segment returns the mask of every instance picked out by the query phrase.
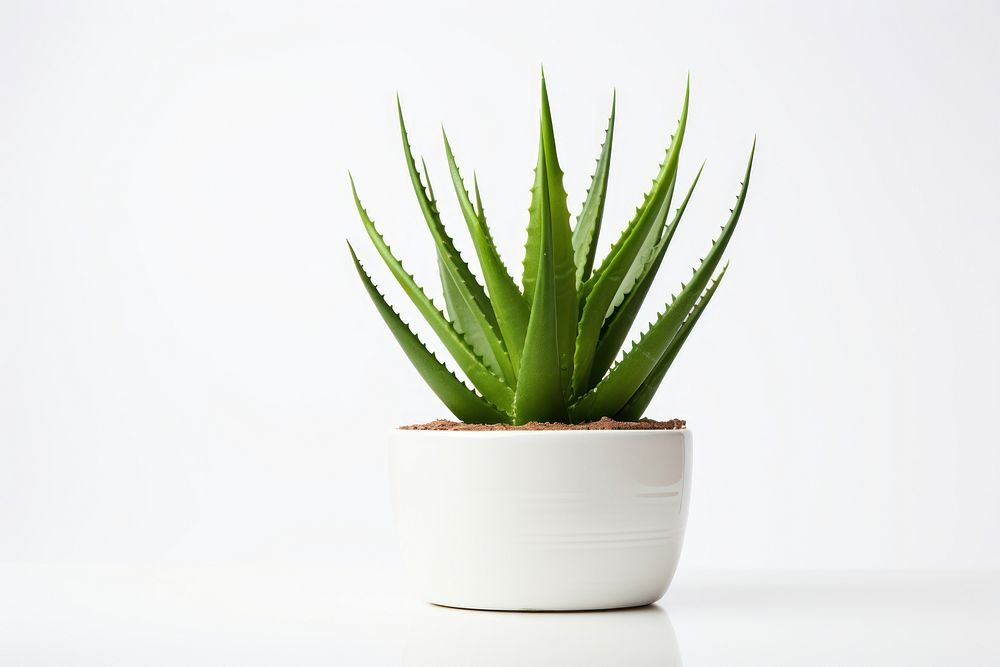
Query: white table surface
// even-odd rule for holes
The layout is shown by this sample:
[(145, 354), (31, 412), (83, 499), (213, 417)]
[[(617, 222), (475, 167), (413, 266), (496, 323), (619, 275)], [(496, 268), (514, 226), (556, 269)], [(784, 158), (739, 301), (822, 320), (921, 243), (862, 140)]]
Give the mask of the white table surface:
[(950, 665), (967, 667), (1000, 665), (1000, 573), (873, 572), (680, 571), (671, 590), (656, 606), (616, 612), (552, 613), (490, 613), (439, 608), (413, 600), (400, 586), (393, 566), (320, 567), (265, 565), (176, 566), (25, 564), (1, 564), (0, 569), (0, 666), (15, 667), (34, 665), (214, 665), (327, 665), (465, 665), (810, 665)]

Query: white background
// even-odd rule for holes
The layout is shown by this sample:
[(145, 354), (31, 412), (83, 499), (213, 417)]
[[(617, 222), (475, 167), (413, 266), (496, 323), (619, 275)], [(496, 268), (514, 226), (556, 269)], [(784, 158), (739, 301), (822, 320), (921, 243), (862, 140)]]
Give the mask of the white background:
[(395, 120), (394, 93), (402, 96), (416, 150), (427, 156), (447, 221), (467, 248), (445, 172), (438, 124), (444, 121), (466, 174), (477, 169), (494, 234), (518, 271), (536, 148), (539, 65), (545, 65), (572, 211), (578, 210), (601, 140), (613, 86), (618, 91), (618, 120), (603, 248), (608, 246), (649, 183), (679, 111), (685, 76), (692, 73), (692, 106), (681, 176), (689, 180), (703, 158), (709, 163), (646, 312), (650, 316), (689, 270), (727, 215), (755, 132), (758, 155), (743, 221), (730, 248), (731, 272), (650, 409), (652, 416), (686, 418), (696, 433), (695, 490), (682, 568), (1000, 568), (1000, 351), (1000, 217), (996, 194), (1000, 163), (1000, 10), (991, 2), (773, 3), (425, 2), (407, 3), (120, 3), (4, 2), (0, 7), (0, 560), (186, 562), (256, 560), (394, 564), (395, 556), (386, 474), (385, 429), (447, 415), (387, 333), (353, 273), (343, 240), (350, 237), (409, 322), (417, 318), (368, 245), (350, 201), (346, 170), (352, 170), (369, 210), (421, 281), (437, 292), (433, 250), (407, 181)]

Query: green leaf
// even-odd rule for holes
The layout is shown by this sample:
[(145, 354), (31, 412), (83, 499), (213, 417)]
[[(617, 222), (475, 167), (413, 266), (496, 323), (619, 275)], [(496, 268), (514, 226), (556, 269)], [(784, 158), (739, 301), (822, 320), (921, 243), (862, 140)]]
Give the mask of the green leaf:
[(654, 246), (650, 255), (642, 267), (630, 290), (624, 296), (605, 321), (595, 355), (589, 382), (590, 387), (596, 385), (610, 367), (622, 346), (658, 271), (673, 236), (688, 204), (702, 172), (704, 164), (699, 170), (673, 220)]
[[(551, 232), (552, 241), (550, 249), (553, 268), (553, 285), (557, 315), (553, 329), (557, 334), (560, 373), (564, 394), (568, 400), (572, 393), (573, 359), (575, 346), (578, 309), (576, 285), (576, 272), (566, 192), (563, 185), (563, 174), (558, 161), (551, 115), (544, 74), (541, 85), (541, 120), (538, 161), (536, 168), (529, 218), (528, 237), (524, 262), (524, 294), (529, 303), (535, 304), (534, 293), (537, 277), (542, 274), (542, 265), (550, 259), (543, 252), (543, 236)], [(548, 222), (542, 220), (544, 207)], [(551, 231), (546, 231), (546, 223)]]
[(518, 370), (529, 318), (529, 306), (501, 259), (485, 221), (478, 185), (475, 189), (478, 208), (474, 206), (466, 189), (446, 134), (442, 130), (447, 158), (454, 187), (464, 217), (475, 247), (503, 339), (515, 374)]
[[(671, 137), (663, 161), (659, 166), (658, 171), (652, 182), (650, 190), (645, 194), (642, 204), (637, 208), (633, 217), (609, 250), (591, 276), (580, 288), (581, 300), (587, 297), (603, 272), (615, 259), (628, 239), (632, 236), (635, 228), (640, 222), (647, 210), (658, 211), (662, 199), (665, 195), (663, 188), (670, 186), (672, 177), (668, 170), (670, 154), (676, 143), (676, 132)], [(686, 114), (689, 95), (690, 81), (688, 80), (682, 112), (686, 120)]]
[(588, 389), (596, 349), (603, 324), (614, 303), (625, 280), (633, 270), (633, 264), (644, 261), (640, 254), (644, 247), (648, 248), (647, 238), (653, 235), (654, 242), (658, 239), (665, 215), (666, 198), (672, 191), (686, 127), (689, 97), (689, 85), (686, 90), (678, 127), (652, 189), (619, 241), (585, 287), (585, 300), (580, 315), (575, 354), (573, 388), (575, 395), (581, 395)]
[(664, 235), (664, 231), (676, 185), (677, 171), (675, 170), (671, 178), (670, 183), (653, 219), (649, 232), (645, 237), (635, 257), (618, 287), (606, 314), (605, 319), (621, 304), (627, 294), (631, 292), (655, 254), (658, 245)]
[(348, 244), (351, 255), (358, 273), (378, 311), (407, 356), (428, 385), (453, 414), (463, 422), (476, 423), (509, 423), (509, 417), (472, 391), (462, 382), (422, 344), (419, 339), (386, 301), (362, 266), (353, 248)]
[(616, 94), (613, 94), (612, 106), (604, 141), (581, 212), (573, 229), (573, 243), (577, 273), (577, 286), (582, 285), (590, 276), (592, 272), (602, 219), (605, 205), (610, 167), (615, 118)]
[(352, 179), (351, 184), (357, 209), (368, 234), (381, 257), (409, 297), (437, 334), (464, 373), (485, 398), (502, 410), (506, 411), (511, 407), (513, 400), (513, 390), (499, 377), (491, 371), (464, 338), (432, 302), (410, 274), (406, 272), (402, 264), (392, 253), (389, 247), (362, 205), (357, 193)]
[(402, 141), (409, 175), (423, 215), (435, 242), (443, 266), (448, 273), (460, 299), (454, 303), (457, 309), (462, 303), (472, 316), (463, 315), (463, 319), (476, 322), (475, 332), (470, 340), (471, 344), (488, 345), (502, 372), (504, 380), (512, 387), (516, 382), (516, 377), (501, 335), (492, 305), (483, 288), (459, 253), (444, 227), (433, 194), (425, 190), (413, 156), (400, 104), (397, 97), (397, 107)]
[(462, 299), (461, 292), (448, 271), (443, 258), (439, 252), (438, 257), (439, 272), (442, 285), (442, 290), (448, 314), (456, 331), (462, 335), (493, 373), (502, 376), (503, 370), (487, 341), (482, 335), (482, 330), (478, 320)]
[(477, 215), (481, 221), (484, 228), (488, 231), (487, 222), (476, 175), (474, 171), (473, 175), (473, 179), (476, 203), (476, 211)]
[(745, 201), (754, 154), (752, 149), (737, 202), (728, 221), (689, 282), (637, 343), (597, 386), (571, 406), (570, 413), (573, 421), (583, 421), (590, 418), (617, 414), (651, 374), (693, 306), (706, 287), (734, 231)]
[[(535, 201), (540, 241), (537, 273), (535, 277), (532, 303), (518, 384), (514, 399), (514, 424), (522, 424), (532, 421), (546, 421), (565, 422), (568, 418), (562, 375), (560, 344), (558, 335), (559, 309), (556, 280), (553, 225), (549, 200), (548, 179), (543, 177), (540, 181)], [(544, 142), (540, 149), (545, 154)], [(544, 155), (540, 162), (545, 167)]]
[[(504, 376), (504, 370), (485, 335), (481, 322), (463, 300), (462, 293), (448, 269), (443, 253), (439, 250), (437, 254), (442, 289), (448, 315), (456, 329), (482, 358), (484, 362), (496, 375)], [(436, 202), (426, 163), (421, 159), (428, 195), (436, 210)]]
[(616, 416), (616, 418), (625, 421), (636, 421), (641, 418), (660, 385), (666, 373), (718, 287), (728, 268), (728, 262), (710, 285), (690, 312), (671, 342), (655, 368)]

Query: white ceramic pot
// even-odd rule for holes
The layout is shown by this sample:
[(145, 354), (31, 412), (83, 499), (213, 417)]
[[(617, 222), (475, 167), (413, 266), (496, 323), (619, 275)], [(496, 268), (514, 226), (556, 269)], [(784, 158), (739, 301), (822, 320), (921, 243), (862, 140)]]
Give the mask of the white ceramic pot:
[(629, 607), (653, 603), (665, 593), (679, 560), (689, 503), (692, 441), (688, 430), (447, 432), (394, 430), (390, 439), (395, 511), (404, 559), (413, 586), (423, 599), (439, 605), (492, 610), (575, 610)]

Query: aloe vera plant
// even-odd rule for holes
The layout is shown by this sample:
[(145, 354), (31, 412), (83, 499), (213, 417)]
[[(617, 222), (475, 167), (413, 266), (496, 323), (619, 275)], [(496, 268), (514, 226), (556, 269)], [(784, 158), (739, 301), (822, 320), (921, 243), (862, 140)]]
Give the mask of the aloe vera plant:
[(384, 321), (427, 384), (458, 418), (469, 423), (584, 422), (607, 416), (623, 420), (639, 419), (723, 278), (726, 266), (713, 277), (737, 224), (745, 202), (753, 158), (753, 147), (735, 205), (725, 225), (701, 262), (638, 341), (615, 363), (701, 175), (701, 168), (671, 216), (679, 161), (686, 128), (690, 85), (686, 87), (679, 123), (648, 193), (605, 258), (594, 269), (596, 249), (607, 195), (615, 119), (614, 97), (606, 134), (588, 192), (573, 226), (558, 158), (544, 74), (541, 85), (541, 116), (537, 163), (531, 198), (521, 286), (517, 284), (499, 254), (491, 234), (476, 179), (470, 196), (446, 134), (444, 146), (453, 186), (479, 262), (483, 285), (461, 256), (443, 224), (425, 164), (416, 165), (398, 99), (399, 124), (409, 176), (424, 219), (435, 242), (446, 312), (439, 309), (392, 251), (361, 203), (352, 177), (352, 192), (363, 224), (379, 255), (475, 389), (471, 389), (430, 352), (386, 300), (347, 243), (358, 273)]

